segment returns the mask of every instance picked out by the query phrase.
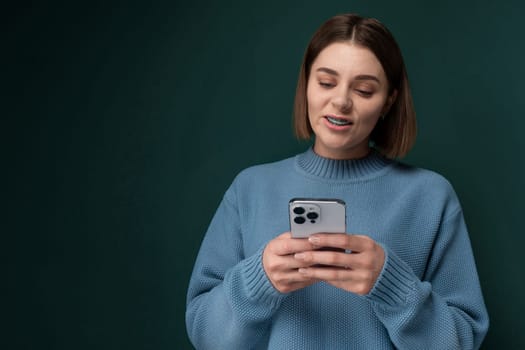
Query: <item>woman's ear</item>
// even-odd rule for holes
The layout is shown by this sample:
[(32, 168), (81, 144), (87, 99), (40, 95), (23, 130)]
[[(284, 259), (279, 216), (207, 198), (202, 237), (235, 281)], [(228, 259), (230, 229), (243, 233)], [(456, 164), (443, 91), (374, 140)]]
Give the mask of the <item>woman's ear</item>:
[(384, 106), (382, 111), (382, 115), (386, 115), (389, 111), (392, 106), (396, 100), (398, 94), (397, 90), (393, 90), (389, 97), (388, 97), (386, 102)]

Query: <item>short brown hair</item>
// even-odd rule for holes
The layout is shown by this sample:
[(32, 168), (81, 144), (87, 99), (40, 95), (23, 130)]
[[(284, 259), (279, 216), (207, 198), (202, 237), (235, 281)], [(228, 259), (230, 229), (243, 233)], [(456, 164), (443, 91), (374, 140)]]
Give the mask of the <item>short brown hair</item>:
[(380, 118), (371, 135), (371, 140), (375, 148), (389, 158), (404, 157), (415, 143), (416, 131), (416, 118), (406, 70), (402, 55), (398, 45), (390, 31), (376, 19), (363, 17), (353, 14), (345, 14), (332, 17), (321, 26), (314, 34), (304, 54), (296, 90), (294, 105), (294, 128), (296, 136), (300, 139), (309, 139), (313, 133), (308, 117), (307, 96), (306, 91), (312, 64), (322, 50), (332, 43), (350, 41), (372, 51), (381, 64), (388, 80), (389, 90), (389, 95), (397, 90), (397, 97), (389, 111), (384, 117)]

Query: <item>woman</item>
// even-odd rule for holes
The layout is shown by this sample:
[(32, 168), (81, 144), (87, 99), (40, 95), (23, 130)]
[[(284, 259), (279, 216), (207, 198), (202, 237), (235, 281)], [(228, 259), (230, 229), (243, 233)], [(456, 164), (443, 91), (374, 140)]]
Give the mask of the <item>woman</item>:
[[(349, 14), (332, 17), (317, 30), (307, 48), (301, 69), (296, 93), (294, 117), (296, 134), (301, 138), (315, 137), (313, 148), (292, 158), (247, 169), (239, 174), (225, 194), (204, 238), (190, 282), (186, 318), (188, 333), (196, 349), (471, 349), (479, 347), (488, 329), (488, 321), (467, 231), (459, 202), (450, 184), (439, 174), (403, 165), (393, 159), (408, 153), (415, 139), (415, 115), (403, 60), (397, 44), (387, 29), (376, 20)], [(348, 234), (315, 234), (306, 239), (292, 238), (289, 232), (288, 202), (293, 197), (336, 198), (346, 201)], [(339, 248), (326, 250), (319, 247)]]

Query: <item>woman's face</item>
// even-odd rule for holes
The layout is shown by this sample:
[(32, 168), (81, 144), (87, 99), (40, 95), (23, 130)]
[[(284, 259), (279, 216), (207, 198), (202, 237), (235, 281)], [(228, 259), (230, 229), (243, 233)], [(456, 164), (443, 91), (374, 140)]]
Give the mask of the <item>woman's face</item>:
[(310, 123), (315, 135), (314, 151), (319, 155), (327, 158), (340, 159), (352, 159), (364, 157), (369, 151), (369, 141), (370, 135), (381, 115), (385, 114), (395, 98), (395, 93), (389, 98), (388, 93), (388, 83), (384, 70), (375, 55), (368, 49), (349, 42), (338, 42), (329, 45), (319, 53), (312, 65), (307, 87), (308, 114)]

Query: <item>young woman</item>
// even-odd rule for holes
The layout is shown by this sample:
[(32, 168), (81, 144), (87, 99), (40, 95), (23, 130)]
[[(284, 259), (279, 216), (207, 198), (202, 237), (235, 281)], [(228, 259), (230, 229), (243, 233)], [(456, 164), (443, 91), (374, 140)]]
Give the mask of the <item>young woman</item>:
[[(402, 164), (394, 159), (405, 155), (413, 144), (416, 132), (414, 111), (403, 59), (397, 44), (388, 30), (376, 20), (348, 14), (333, 17), (321, 26), (311, 39), (302, 64), (295, 99), (295, 132), (301, 138), (315, 137), (314, 147), (297, 156), (274, 163), (251, 167), (240, 173), (225, 194), (204, 238), (189, 285), (186, 318), (188, 334), (196, 349), (471, 349), (479, 347), (488, 329), (488, 320), (466, 227), (459, 202), (450, 184), (438, 174)], [(289, 230), (288, 201), (296, 197), (342, 199), (347, 205), (347, 233), (317, 233), (306, 239), (292, 238)], [(319, 250), (322, 246), (340, 250)]]

